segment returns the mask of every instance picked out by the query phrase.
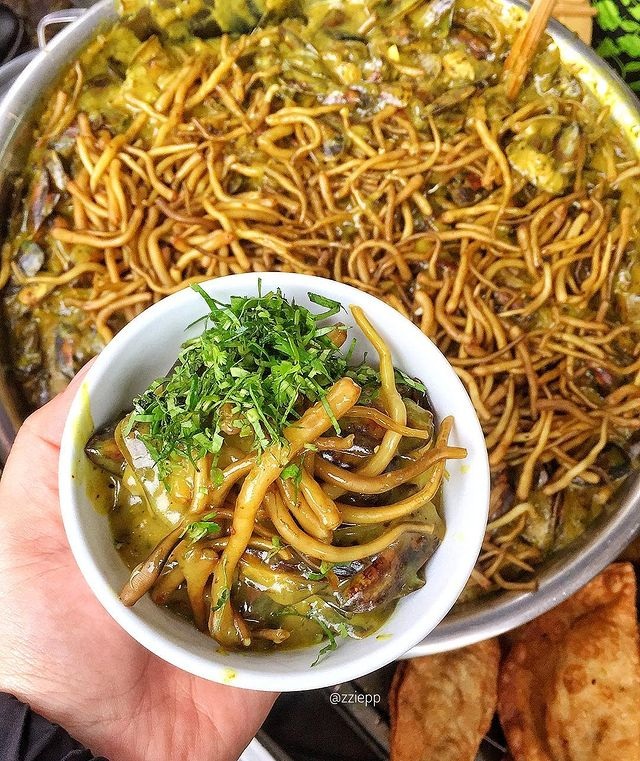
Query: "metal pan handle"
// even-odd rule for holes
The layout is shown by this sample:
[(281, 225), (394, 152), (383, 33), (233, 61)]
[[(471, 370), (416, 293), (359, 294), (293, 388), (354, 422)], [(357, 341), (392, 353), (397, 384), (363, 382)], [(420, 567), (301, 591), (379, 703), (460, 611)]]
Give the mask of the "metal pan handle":
[(65, 9), (52, 12), (43, 17), (38, 24), (36, 33), (37, 37), (38, 45), (41, 50), (45, 48), (47, 43), (46, 31), (50, 26), (57, 25), (65, 25), (73, 22), (80, 18), (87, 10), (83, 8), (72, 8), (70, 9)]

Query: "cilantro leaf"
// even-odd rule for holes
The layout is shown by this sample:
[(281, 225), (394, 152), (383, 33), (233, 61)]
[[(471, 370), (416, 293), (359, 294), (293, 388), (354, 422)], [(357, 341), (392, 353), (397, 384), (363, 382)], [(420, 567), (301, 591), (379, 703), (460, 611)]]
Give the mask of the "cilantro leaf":
[(192, 542), (196, 542), (212, 534), (218, 534), (220, 531), (220, 525), (212, 520), (215, 516), (215, 512), (211, 512), (203, 517), (200, 521), (193, 522), (187, 526), (183, 534), (187, 536)]

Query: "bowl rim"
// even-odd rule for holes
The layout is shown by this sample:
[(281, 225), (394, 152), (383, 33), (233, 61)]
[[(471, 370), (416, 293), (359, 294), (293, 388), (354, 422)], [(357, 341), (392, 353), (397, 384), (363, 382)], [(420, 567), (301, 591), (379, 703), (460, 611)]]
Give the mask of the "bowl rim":
[[(270, 655), (246, 654), (247, 666), (234, 664), (232, 682), (227, 675), (228, 670), (213, 647), (211, 657), (205, 658), (179, 643), (168, 638), (151, 623), (120, 602), (102, 567), (89, 548), (87, 538), (91, 532), (83, 525), (82, 512), (87, 510), (87, 498), (77, 493), (80, 486), (74, 477), (75, 463), (84, 456), (77, 433), (79, 421), (87, 408), (87, 401), (96, 390), (115, 357), (130, 349), (129, 342), (151, 327), (174, 316), (179, 319), (182, 305), (200, 297), (190, 289), (184, 289), (162, 300), (143, 312), (119, 332), (90, 367), (73, 399), (62, 437), (59, 467), (59, 488), (62, 519), (71, 549), (82, 574), (98, 600), (117, 623), (142, 645), (166, 661), (198, 676), (240, 687), (263, 690), (293, 691), (324, 687), (363, 676), (395, 660), (425, 637), (425, 633), (437, 625), (452, 607), (471, 573), (482, 545), (489, 505), (489, 466), (482, 430), (466, 390), (445, 357), (420, 329), (390, 306), (371, 295), (345, 284), (313, 276), (290, 273), (244, 273), (210, 280), (200, 284), (211, 294), (226, 290), (233, 281), (241, 294), (254, 288), (261, 279), (263, 293), (280, 286), (286, 297), (288, 289), (299, 287), (334, 298), (343, 304), (358, 303), (379, 323), (402, 325), (402, 344), (414, 346), (419, 341), (428, 348), (430, 362), (438, 361), (446, 378), (448, 395), (454, 395), (465, 408), (464, 442), (469, 448), (476, 474), (473, 489), (477, 499), (465, 515), (464, 552), (457, 557), (446, 598), (436, 595), (428, 608), (428, 616), (415, 616), (415, 622), (389, 639), (375, 640), (375, 646), (352, 658), (348, 666), (331, 663), (331, 657), (320, 663), (317, 669), (285, 673), (251, 668), (251, 657), (269, 658)], [(126, 364), (135, 365), (137, 359), (132, 355)]]

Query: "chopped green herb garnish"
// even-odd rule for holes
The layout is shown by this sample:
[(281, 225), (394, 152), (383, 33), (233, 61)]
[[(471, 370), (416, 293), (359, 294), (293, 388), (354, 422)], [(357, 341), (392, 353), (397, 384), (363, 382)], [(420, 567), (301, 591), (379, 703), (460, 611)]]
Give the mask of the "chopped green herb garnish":
[(395, 368), (396, 382), (404, 383), (406, 385), (422, 393), (428, 393), (426, 386), (422, 382), (417, 379), (413, 378), (397, 368)]
[[(282, 440), (282, 431), (297, 419), (305, 403), (324, 402), (337, 432), (339, 427), (325, 401), (326, 392), (340, 377), (349, 376), (363, 387), (378, 384), (378, 372), (363, 364), (350, 367), (347, 359), (329, 338), (330, 327), (319, 325), (322, 320), (335, 314), (341, 307), (337, 302), (312, 294), (309, 299), (328, 310), (319, 315), (287, 301), (279, 291), (253, 297), (232, 297), (228, 304), (217, 301), (196, 284), (192, 286), (202, 297), (210, 312), (196, 322), (204, 322), (203, 334), (184, 343), (171, 374), (155, 381), (148, 390), (134, 400), (134, 409), (126, 425), (125, 435), (138, 425), (138, 434), (158, 465), (163, 479), (169, 470), (168, 459), (175, 455), (196, 460), (208, 453), (213, 455), (214, 464), (223, 442), (221, 422), (232, 425), (240, 436), (252, 437), (255, 451), (261, 452), (271, 443)], [(212, 470), (213, 481), (221, 476)]]
[(340, 623), (336, 625), (336, 631), (329, 627), (320, 617), (315, 615), (311, 611), (308, 615), (309, 618), (319, 625), (328, 641), (320, 650), (315, 660), (310, 667), (316, 666), (323, 656), (337, 649), (336, 633), (341, 637), (348, 637), (348, 632), (345, 623)]
[(212, 519), (215, 518), (215, 512), (211, 512), (203, 516), (202, 520), (189, 524), (185, 530), (183, 535), (186, 535), (192, 542), (196, 542), (204, 538), (209, 535), (219, 533), (221, 526)]
[(308, 298), (313, 303), (325, 307), (327, 311), (317, 316), (317, 319), (324, 319), (328, 317), (333, 316), (338, 313), (342, 308), (339, 302), (317, 294), (308, 293)]
[(212, 484), (216, 489), (223, 485), (224, 481), (224, 477), (221, 469), (215, 465), (212, 465), (210, 473), (210, 476)]
[(333, 568), (335, 564), (324, 561), (322, 561), (320, 567), (320, 572), (307, 572), (306, 577), (311, 580), (320, 580), (325, 579), (329, 571)]
[(282, 470), (280, 477), (284, 480), (291, 479), (296, 486), (299, 486), (302, 476), (302, 472), (299, 466), (295, 463), (291, 463)]
[(271, 549), (268, 553), (267, 559), (270, 560), (279, 552), (282, 547), (280, 536), (274, 535), (271, 541), (273, 549)]
[(222, 590), (222, 591), (215, 605), (211, 610), (216, 611), (223, 607), (229, 599), (230, 595), (230, 589), (226, 588)]

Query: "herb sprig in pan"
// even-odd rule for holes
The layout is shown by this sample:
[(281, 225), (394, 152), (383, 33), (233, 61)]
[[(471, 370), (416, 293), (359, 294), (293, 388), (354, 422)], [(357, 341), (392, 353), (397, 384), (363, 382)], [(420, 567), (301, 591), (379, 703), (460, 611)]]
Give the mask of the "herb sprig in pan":
[[(252, 436), (254, 449), (260, 452), (272, 442), (281, 440), (283, 430), (298, 418), (301, 403), (323, 401), (328, 388), (343, 376), (350, 376), (361, 386), (378, 385), (378, 372), (363, 364), (350, 366), (352, 347), (345, 355), (328, 337), (337, 325), (320, 324), (340, 311), (340, 303), (315, 294), (309, 294), (310, 300), (325, 310), (318, 314), (287, 301), (279, 290), (254, 297), (232, 297), (227, 305), (214, 299), (198, 285), (194, 285), (208, 306), (209, 313), (202, 318), (205, 329), (201, 335), (185, 343), (170, 374), (155, 381), (146, 392), (137, 397), (125, 430), (126, 435), (135, 427), (164, 476), (168, 470), (168, 460), (175, 454), (195, 460), (209, 453), (217, 455), (223, 443), (223, 423), (242, 436)], [(339, 432), (338, 422), (334, 420), (334, 428)]]

